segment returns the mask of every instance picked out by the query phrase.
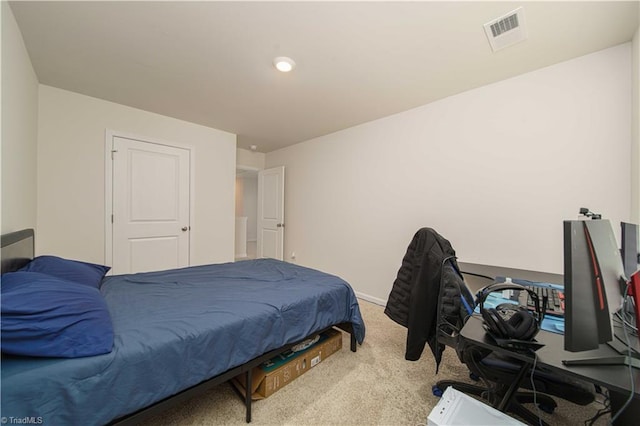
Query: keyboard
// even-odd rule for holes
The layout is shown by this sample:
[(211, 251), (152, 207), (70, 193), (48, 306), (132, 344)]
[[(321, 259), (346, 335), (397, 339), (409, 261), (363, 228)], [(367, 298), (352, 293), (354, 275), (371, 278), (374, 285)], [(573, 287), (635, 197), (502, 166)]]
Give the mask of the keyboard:
[[(534, 292), (538, 295), (539, 303), (543, 304), (543, 297), (547, 296), (547, 304), (545, 308), (546, 315), (552, 315), (560, 317), (564, 317), (564, 293), (560, 290), (545, 287), (524, 285), (524, 287)], [(524, 292), (519, 292), (518, 299), (520, 305), (525, 306), (530, 310), (535, 310), (535, 306), (528, 293), (523, 291)]]

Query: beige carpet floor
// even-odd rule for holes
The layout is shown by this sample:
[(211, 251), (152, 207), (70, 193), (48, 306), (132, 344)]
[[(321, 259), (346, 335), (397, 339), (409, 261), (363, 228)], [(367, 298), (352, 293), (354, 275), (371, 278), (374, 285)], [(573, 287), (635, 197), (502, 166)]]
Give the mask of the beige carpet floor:
[[(367, 329), (364, 344), (354, 353), (349, 350), (349, 340), (345, 332), (342, 350), (326, 359), (309, 371), (268, 398), (253, 402), (253, 425), (426, 425), (428, 415), (439, 399), (432, 395), (431, 386), (439, 380), (449, 379), (469, 381), (467, 368), (460, 363), (454, 351), (450, 347), (445, 351), (439, 374), (435, 376), (435, 364), (430, 349), (426, 349), (419, 361), (411, 362), (404, 359), (406, 330), (384, 315), (383, 307), (361, 300), (360, 305)], [(144, 426), (171, 425), (246, 425), (244, 405), (229, 383), (224, 383), (206, 393), (143, 423)], [(603, 406), (599, 401), (585, 407), (558, 400), (559, 406), (552, 415), (542, 413), (543, 419), (553, 425), (582, 425)], [(598, 419), (597, 425), (607, 424), (607, 417)]]

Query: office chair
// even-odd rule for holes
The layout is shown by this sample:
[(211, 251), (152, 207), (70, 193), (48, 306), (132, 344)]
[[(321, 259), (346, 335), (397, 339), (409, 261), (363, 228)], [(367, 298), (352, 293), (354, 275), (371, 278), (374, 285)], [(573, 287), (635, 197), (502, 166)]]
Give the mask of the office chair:
[[(465, 344), (459, 336), (460, 330), (475, 308), (475, 301), (463, 278), (463, 273), (458, 268), (455, 257), (448, 257), (442, 263), (439, 303), (436, 320), (438, 349), (443, 351), (446, 346), (452, 347), (456, 352), (460, 361), (468, 367), (472, 379), (484, 382), (484, 385), (444, 380), (438, 382), (433, 388), (435, 395), (441, 394), (450, 385), (461, 392), (481, 397), (496, 408), (521, 370), (522, 361), (494, 353), (487, 349)], [(551, 414), (557, 405), (551, 395), (564, 399), (579, 405), (586, 405), (592, 402), (595, 396), (595, 387), (591, 384), (557, 375), (540, 368), (536, 368), (533, 376), (536, 392), (535, 397), (532, 391), (518, 390), (504, 410), (516, 415), (528, 423), (534, 425), (547, 424), (521, 404), (537, 402), (539, 409)], [(531, 389), (530, 370), (521, 377), (518, 389)], [(436, 359), (440, 358), (440, 354), (436, 354)], [(484, 277), (492, 281), (490, 277)]]

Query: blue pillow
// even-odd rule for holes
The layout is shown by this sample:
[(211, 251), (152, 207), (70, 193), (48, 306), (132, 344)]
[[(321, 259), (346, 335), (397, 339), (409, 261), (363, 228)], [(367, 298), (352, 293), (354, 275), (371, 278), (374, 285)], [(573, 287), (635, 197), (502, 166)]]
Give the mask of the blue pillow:
[(45, 255), (37, 257), (24, 266), (20, 271), (37, 272), (44, 273), (62, 279), (76, 282), (87, 285), (92, 287), (99, 288), (103, 278), (110, 268), (107, 266), (60, 258), (55, 256)]
[(56, 357), (71, 358), (98, 355), (112, 351), (114, 336), (112, 323), (106, 303), (98, 289), (44, 274), (32, 272), (19, 271), (2, 274), (0, 290), (1, 319), (0, 324), (2, 353), (39, 357)]

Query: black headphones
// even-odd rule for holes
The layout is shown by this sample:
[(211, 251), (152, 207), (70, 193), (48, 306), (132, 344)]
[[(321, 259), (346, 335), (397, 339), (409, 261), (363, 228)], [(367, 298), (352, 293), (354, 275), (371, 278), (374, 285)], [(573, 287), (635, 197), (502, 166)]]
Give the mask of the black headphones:
[[(495, 337), (503, 339), (512, 339), (526, 341), (532, 340), (538, 332), (544, 315), (543, 306), (541, 307), (538, 295), (534, 292), (523, 286), (512, 283), (498, 283), (487, 286), (478, 293), (478, 299), (477, 303), (480, 307), (480, 312), (483, 318), (486, 329)], [(517, 304), (511, 303), (503, 303), (493, 308), (484, 308), (483, 304), (485, 300), (490, 293), (504, 290), (512, 290), (527, 291), (534, 304), (535, 311), (531, 312), (527, 308)]]

